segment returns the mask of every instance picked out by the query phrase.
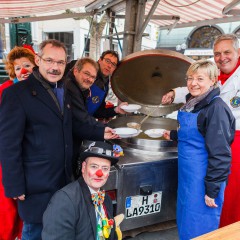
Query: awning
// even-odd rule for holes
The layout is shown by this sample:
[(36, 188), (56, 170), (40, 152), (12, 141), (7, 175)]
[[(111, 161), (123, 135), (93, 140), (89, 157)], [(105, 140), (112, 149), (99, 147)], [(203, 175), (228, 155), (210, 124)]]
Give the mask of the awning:
[(90, 3), (94, 1), (95, 0), (4, 0), (6, 1), (2, 0), (0, 2), (0, 18), (16, 17), (27, 16), (33, 16), (37, 14), (49, 13), (73, 8), (83, 7)]
[[(163, 29), (170, 28), (174, 26), (175, 28), (180, 27), (210, 25), (218, 23), (240, 21), (240, 0), (159, 0), (151, 0), (146, 2), (146, 8), (145, 15), (147, 15), (155, 1), (159, 1), (159, 2), (150, 21), (158, 25)], [(98, 10), (102, 7), (106, 9), (108, 5), (111, 9), (112, 8), (124, 2), (124, 0), (51, 0), (0, 0), (0, 19), (12, 17), (29, 16), (31, 17), (38, 14), (45, 14), (62, 10), (83, 7), (93, 3), (97, 8), (91, 10)], [(228, 13), (233, 15), (226, 16), (227, 12)]]
[[(235, 3), (229, 7), (233, 8), (238, 11), (240, 10), (240, 1), (222, 0), (161, 0), (158, 5), (154, 15), (168, 15), (179, 16), (180, 19), (175, 27), (180, 27), (197, 26), (207, 24), (212, 25), (210, 24), (229, 22), (240, 21), (240, 16), (227, 16), (223, 14), (224, 8), (232, 3)], [(160, 26), (165, 27), (173, 24), (173, 21), (155, 20), (151, 21)], [(146, 5), (146, 9), (147, 13), (148, 13), (153, 3), (150, 0)]]

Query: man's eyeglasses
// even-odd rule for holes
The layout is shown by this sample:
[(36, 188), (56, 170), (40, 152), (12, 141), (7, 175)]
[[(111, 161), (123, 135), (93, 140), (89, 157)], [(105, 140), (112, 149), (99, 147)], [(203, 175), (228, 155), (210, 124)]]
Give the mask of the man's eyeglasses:
[(117, 67), (117, 63), (112, 62), (111, 60), (107, 58), (103, 58), (107, 64), (109, 64), (114, 68), (116, 68)]
[(85, 76), (87, 78), (92, 80), (93, 81), (97, 80), (96, 79), (96, 76), (92, 76), (89, 72), (84, 72), (86, 71), (82, 72)]
[(203, 82), (205, 79), (200, 77), (196, 78), (191, 77), (187, 77), (184, 79), (188, 82), (193, 82), (194, 80), (199, 83)]
[(55, 64), (56, 62), (57, 66), (62, 67), (63, 67), (67, 64), (66, 63), (65, 61), (56, 61), (50, 58), (45, 59), (40, 56), (39, 57), (40, 59), (44, 61), (47, 65), (51, 66)]

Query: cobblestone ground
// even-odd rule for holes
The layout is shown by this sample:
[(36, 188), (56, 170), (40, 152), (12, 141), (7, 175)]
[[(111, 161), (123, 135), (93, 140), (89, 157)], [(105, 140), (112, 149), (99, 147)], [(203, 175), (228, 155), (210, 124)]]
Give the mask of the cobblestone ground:
[(123, 234), (124, 238), (122, 239), (127, 240), (174, 240), (179, 240), (176, 224), (176, 222), (174, 221), (170, 221), (168, 222), (162, 223), (150, 226), (132, 230), (124, 232)]
[(171, 229), (166, 230), (162, 230), (154, 232), (145, 232), (138, 235), (132, 238), (133, 237), (128, 237), (124, 239), (128, 240), (126, 239), (133, 240), (179, 240), (178, 233), (177, 234), (177, 229), (176, 227)]

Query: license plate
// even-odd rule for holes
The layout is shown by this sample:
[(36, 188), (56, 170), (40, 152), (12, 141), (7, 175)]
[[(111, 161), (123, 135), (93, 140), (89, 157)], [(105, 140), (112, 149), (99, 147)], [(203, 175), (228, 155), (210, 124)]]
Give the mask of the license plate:
[(125, 217), (126, 219), (131, 218), (152, 214), (160, 212), (161, 208), (162, 192), (163, 191), (159, 191), (159, 192), (152, 193), (151, 195), (145, 196), (137, 195), (139, 196), (131, 196), (126, 198), (125, 205), (126, 206)]

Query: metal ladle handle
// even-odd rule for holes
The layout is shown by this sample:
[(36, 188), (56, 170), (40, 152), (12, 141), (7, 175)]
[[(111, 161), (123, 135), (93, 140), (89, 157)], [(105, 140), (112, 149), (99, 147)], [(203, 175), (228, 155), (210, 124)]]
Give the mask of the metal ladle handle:
[(142, 123), (148, 119), (150, 115), (154, 113), (156, 110), (157, 109), (159, 108), (157, 107), (158, 108), (154, 108), (150, 113), (149, 112), (147, 116), (143, 118), (139, 124), (142, 125)]

